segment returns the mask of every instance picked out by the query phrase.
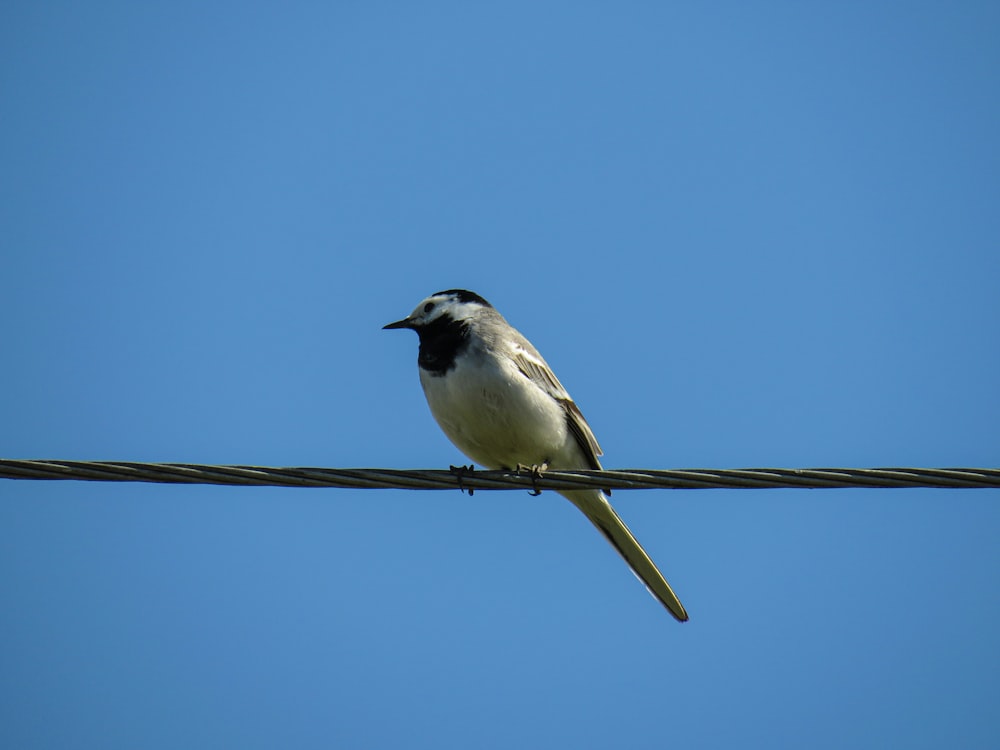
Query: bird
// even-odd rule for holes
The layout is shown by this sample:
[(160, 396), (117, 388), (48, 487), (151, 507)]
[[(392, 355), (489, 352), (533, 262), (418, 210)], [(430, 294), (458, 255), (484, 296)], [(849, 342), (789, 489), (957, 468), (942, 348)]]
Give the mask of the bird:
[[(421, 301), (406, 318), (384, 325), (383, 329), (411, 329), (419, 336), (418, 367), (420, 381), (432, 415), (449, 440), (473, 462), (489, 469), (522, 470), (530, 466), (535, 477), (546, 470), (600, 470), (601, 447), (582, 413), (536, 348), (483, 297), (468, 290), (453, 289), (435, 293)], [(649, 591), (679, 622), (688, 621), (688, 614), (670, 585), (611, 505), (605, 493), (597, 488), (558, 492), (577, 507), (603, 535)]]

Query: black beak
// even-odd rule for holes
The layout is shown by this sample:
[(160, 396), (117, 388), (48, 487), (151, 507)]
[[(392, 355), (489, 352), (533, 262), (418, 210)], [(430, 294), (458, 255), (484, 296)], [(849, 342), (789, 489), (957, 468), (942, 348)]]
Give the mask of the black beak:
[(403, 319), (383, 326), (383, 330), (394, 329), (413, 328), (414, 326), (409, 318), (405, 318)]

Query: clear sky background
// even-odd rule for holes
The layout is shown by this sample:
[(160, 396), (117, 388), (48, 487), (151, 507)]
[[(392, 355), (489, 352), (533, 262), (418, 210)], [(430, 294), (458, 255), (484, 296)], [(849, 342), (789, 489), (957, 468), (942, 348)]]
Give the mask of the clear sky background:
[[(614, 467), (1000, 466), (1000, 7), (995, 3), (718, 3), (696, 8), (670, 3), (7, 3), (0, 8), (0, 362), (0, 457), (440, 469), (463, 460), (432, 421), (417, 382), (415, 336), (379, 330), (439, 289), (466, 287), (488, 298), (539, 347), (583, 409)], [(997, 748), (1000, 736), (1000, 492), (980, 490), (615, 492), (615, 505), (678, 591), (692, 621), (674, 623), (571, 504), (553, 493), (291, 490), (0, 481), (0, 746), (12, 748), (399, 748), (541, 747)]]

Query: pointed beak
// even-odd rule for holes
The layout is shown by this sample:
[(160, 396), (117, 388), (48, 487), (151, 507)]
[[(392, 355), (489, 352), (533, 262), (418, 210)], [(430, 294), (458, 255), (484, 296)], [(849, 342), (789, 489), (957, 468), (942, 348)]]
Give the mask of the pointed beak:
[(391, 329), (395, 329), (412, 328), (414, 327), (409, 317), (403, 319), (383, 326), (383, 330)]

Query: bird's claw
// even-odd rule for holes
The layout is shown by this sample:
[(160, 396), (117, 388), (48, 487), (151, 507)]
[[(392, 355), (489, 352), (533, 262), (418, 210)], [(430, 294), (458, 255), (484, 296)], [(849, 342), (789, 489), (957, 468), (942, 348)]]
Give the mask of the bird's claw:
[(470, 474), (475, 471), (473, 463), (466, 466), (456, 466), (452, 465), (449, 467), (450, 471), (456, 475), (459, 490), (464, 493), (466, 490), (471, 498), (474, 494), (474, 488), (470, 488), (466, 489), (463, 485), (463, 478), (466, 474)]
[(532, 496), (538, 496), (542, 493), (537, 487), (537, 480), (541, 478), (543, 472), (547, 470), (548, 466), (547, 462), (540, 463), (529, 466), (522, 464), (518, 464), (515, 473), (519, 475), (525, 473), (529, 473), (532, 483), (532, 491), (528, 493)]

